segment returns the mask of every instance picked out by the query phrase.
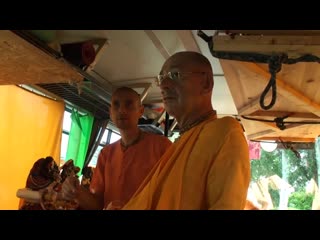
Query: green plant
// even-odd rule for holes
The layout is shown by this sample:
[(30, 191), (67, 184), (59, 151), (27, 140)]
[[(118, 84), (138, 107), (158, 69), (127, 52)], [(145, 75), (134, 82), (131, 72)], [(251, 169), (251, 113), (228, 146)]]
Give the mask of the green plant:
[(279, 150), (276, 150), (272, 152), (267, 152), (262, 149), (261, 153), (261, 157), (260, 160), (252, 160), (251, 163), (251, 173), (252, 181), (258, 181), (262, 175), (264, 177), (269, 177), (276, 174), (280, 177), (282, 177), (281, 155)]
[(302, 192), (295, 192), (291, 194), (288, 201), (288, 207), (291, 208), (302, 210), (311, 210), (312, 206), (312, 203), (314, 198), (313, 194)]
[(278, 208), (280, 200), (280, 197), (279, 190), (276, 190), (272, 189), (270, 186), (268, 187), (269, 191), (272, 201), (274, 208)]

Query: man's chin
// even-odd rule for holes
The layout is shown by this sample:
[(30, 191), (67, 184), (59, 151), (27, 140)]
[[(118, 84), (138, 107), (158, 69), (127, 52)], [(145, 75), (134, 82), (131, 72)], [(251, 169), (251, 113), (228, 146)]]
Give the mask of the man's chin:
[(121, 124), (117, 124), (119, 125), (116, 125), (119, 130), (127, 130), (131, 128), (129, 125)]

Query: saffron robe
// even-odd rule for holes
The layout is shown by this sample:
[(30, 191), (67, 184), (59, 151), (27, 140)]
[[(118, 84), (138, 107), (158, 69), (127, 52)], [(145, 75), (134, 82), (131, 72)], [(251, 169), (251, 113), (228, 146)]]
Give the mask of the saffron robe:
[(122, 209), (125, 210), (151, 210), (155, 209), (164, 210), (192, 209), (196, 210), (217, 209), (244, 209), (250, 180), (250, 165), (248, 145), (242, 128), (238, 121), (231, 117), (226, 117), (217, 119), (213, 116), (184, 133), (179, 140), (172, 145), (161, 158), (157, 165), (155, 166), (130, 200)]

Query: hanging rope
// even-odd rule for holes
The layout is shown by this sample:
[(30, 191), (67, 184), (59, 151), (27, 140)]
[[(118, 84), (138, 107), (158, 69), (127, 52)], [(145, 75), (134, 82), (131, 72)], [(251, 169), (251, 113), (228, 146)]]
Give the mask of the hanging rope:
[(292, 143), (288, 142), (284, 143), (286, 142), (283, 142), (280, 138), (280, 141), (284, 148), (285, 149), (291, 150), (295, 155), (298, 159), (301, 159), (301, 156), (299, 152), (293, 147)]
[[(206, 35), (203, 31), (199, 30), (197, 34), (201, 38), (208, 43), (209, 50), (214, 57), (222, 59), (251, 62), (258, 63), (264, 63), (269, 65), (270, 79), (266, 87), (262, 93), (260, 97), (260, 105), (262, 109), (267, 110), (272, 108), (276, 102), (277, 93), (276, 84), (276, 75), (281, 69), (282, 64), (294, 64), (300, 62), (316, 62), (320, 63), (320, 58), (316, 56), (309, 54), (304, 55), (300, 57), (293, 59), (289, 59), (287, 54), (277, 54), (269, 55), (257, 53), (247, 52), (249, 53), (234, 52), (214, 51), (213, 45), (214, 45), (212, 36), (210, 37)], [(267, 105), (264, 104), (265, 98), (270, 89), (272, 89), (272, 97), (271, 102)]]
[(277, 117), (273, 120), (269, 120), (265, 119), (255, 118), (242, 115), (241, 117), (247, 120), (258, 121), (263, 122), (267, 122), (276, 123), (276, 126), (281, 130), (285, 130), (286, 128), (285, 124), (320, 124), (320, 122), (312, 121), (283, 121), (290, 116), (281, 117)]
[[(265, 110), (267, 110), (273, 107), (276, 101), (277, 96), (276, 85), (276, 73), (278, 73), (281, 69), (283, 56), (271, 56), (269, 62), (269, 71), (271, 75), (271, 77), (266, 87), (263, 91), (260, 97), (260, 106)], [(267, 94), (272, 87), (272, 97), (271, 101), (268, 106), (264, 104), (264, 101)]]

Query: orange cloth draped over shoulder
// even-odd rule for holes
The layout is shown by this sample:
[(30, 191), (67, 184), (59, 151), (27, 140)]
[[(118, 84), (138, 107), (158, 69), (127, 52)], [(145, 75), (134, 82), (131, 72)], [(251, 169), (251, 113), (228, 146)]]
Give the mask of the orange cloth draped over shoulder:
[(169, 210), (188, 209), (202, 210), (209, 209), (244, 209), (250, 180), (250, 164), (248, 146), (241, 126), (233, 117), (227, 117), (216, 119), (215, 115), (183, 134), (180, 139), (170, 147), (150, 173), (131, 199), (122, 209), (125, 210), (171, 209)]

